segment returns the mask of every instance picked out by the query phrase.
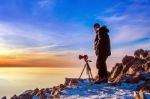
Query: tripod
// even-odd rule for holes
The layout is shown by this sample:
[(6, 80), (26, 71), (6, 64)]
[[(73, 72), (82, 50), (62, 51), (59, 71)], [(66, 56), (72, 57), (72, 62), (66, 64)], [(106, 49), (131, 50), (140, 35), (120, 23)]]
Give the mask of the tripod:
[(92, 79), (93, 80), (94, 80), (93, 77), (89, 63), (89, 62), (93, 62), (90, 60), (85, 60), (85, 62), (86, 62), (82, 71), (79, 77), (80, 80), (81, 78), (81, 77), (86, 67), (86, 72), (89, 78), (90, 83)]

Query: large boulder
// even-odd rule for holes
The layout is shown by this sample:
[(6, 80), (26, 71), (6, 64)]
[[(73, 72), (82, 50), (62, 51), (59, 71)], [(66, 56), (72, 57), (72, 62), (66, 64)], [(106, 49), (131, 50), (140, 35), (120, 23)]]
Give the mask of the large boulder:
[(143, 57), (145, 53), (146, 52), (142, 49), (139, 49), (134, 52), (134, 56), (139, 58), (143, 58)]
[(129, 67), (130, 67), (134, 64), (135, 60), (136, 59), (132, 56), (127, 56), (127, 55), (122, 59), (122, 63), (124, 66), (123, 65), (124, 69), (123, 67), (123, 73), (126, 73), (128, 71)]
[(3, 99), (7, 99), (5, 95), (4, 97), (0, 98)]
[(133, 56), (129, 56), (125, 55), (127, 56), (123, 57), (122, 62), (123, 65), (130, 64), (132, 65), (134, 62), (134, 57)]
[(10, 98), (11, 99), (18, 99), (20, 98), (16, 95), (15, 95)]
[(19, 99), (32, 99), (33, 96), (30, 94), (34, 91), (32, 90), (27, 90), (24, 92), (20, 95), (19, 94)]
[(110, 76), (108, 80), (109, 82), (114, 83), (116, 82), (113, 82), (117, 80), (116, 79), (120, 74), (123, 68), (123, 65), (121, 63), (117, 63), (113, 69), (112, 70), (110, 74)]

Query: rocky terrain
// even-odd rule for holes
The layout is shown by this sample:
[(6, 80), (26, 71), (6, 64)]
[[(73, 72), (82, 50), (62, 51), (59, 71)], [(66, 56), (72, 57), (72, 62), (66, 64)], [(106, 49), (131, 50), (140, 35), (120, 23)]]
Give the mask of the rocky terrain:
[[(65, 84), (61, 84), (52, 88), (47, 88), (39, 89), (37, 88), (33, 90), (27, 90), (21, 94), (12, 96), (10, 99), (50, 99), (54, 98), (56, 99), (60, 98), (64, 99), (74, 99), (78, 98), (83, 99), (90, 99), (113, 98), (118, 99), (116, 98), (129, 99), (134, 99), (132, 98), (139, 99), (146, 99), (150, 98), (150, 50), (147, 50), (139, 49), (134, 52), (134, 56), (126, 56), (123, 58), (121, 63), (116, 63), (116, 64), (111, 71), (108, 79), (108, 83), (97, 84), (97, 85), (92, 83), (85, 79), (66, 78)], [(5, 96), (0, 99), (7, 99), (6, 96)]]
[[(139, 49), (134, 52), (134, 56), (126, 56), (122, 59), (122, 63), (117, 63), (113, 68), (110, 74), (109, 80), (109, 84), (110, 83), (114, 85), (117, 85), (124, 82), (127, 83), (136, 84), (140, 82), (143, 82), (139, 84), (138, 85), (137, 90), (141, 93), (137, 93), (137, 96), (142, 93), (150, 93), (150, 50), (147, 50)], [(142, 95), (141, 97), (143, 97)]]

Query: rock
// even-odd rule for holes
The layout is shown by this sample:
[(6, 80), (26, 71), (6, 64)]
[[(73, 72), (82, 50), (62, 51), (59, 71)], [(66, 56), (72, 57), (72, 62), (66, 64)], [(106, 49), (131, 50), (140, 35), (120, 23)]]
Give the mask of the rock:
[(122, 72), (111, 82), (115, 85), (117, 85), (121, 82), (122, 76), (123, 78)]
[(134, 92), (134, 99), (150, 99), (150, 94), (144, 93), (141, 91), (137, 92)]
[(130, 67), (135, 63), (135, 58), (132, 56), (125, 56), (122, 60), (123, 68), (123, 72), (122, 70), (123, 74), (127, 72)]
[(36, 95), (38, 93), (39, 89), (37, 88), (35, 89), (30, 93), (32, 97), (33, 96)]
[(48, 98), (44, 95), (46, 94), (40, 94), (39, 99), (46, 99)]
[(134, 99), (141, 99), (139, 93), (138, 92), (134, 92)]
[(21, 95), (20, 94), (19, 99), (32, 99), (32, 96), (30, 95)]
[(146, 58), (150, 57), (150, 50), (147, 50), (139, 49), (134, 52), (134, 56), (142, 59), (146, 59)]
[(150, 63), (150, 56), (146, 58), (146, 61), (149, 61)]
[(56, 98), (57, 97), (58, 98), (61, 93), (62, 90), (64, 90), (66, 85), (61, 84), (58, 86), (54, 86), (52, 89), (50, 98), (51, 97)]
[(108, 80), (110, 82), (114, 82), (117, 76), (119, 76), (123, 68), (123, 65), (121, 63), (117, 63), (111, 72), (110, 76)]
[(141, 89), (142, 92), (146, 93), (150, 93), (150, 81), (149, 81), (143, 85)]
[(0, 98), (3, 99), (7, 99), (5, 95), (4, 97)]
[(60, 99), (60, 96), (59, 95), (55, 95), (50, 98), (52, 99)]
[(16, 95), (15, 95), (10, 98), (11, 99), (18, 99), (20, 98)]
[(42, 95), (43, 95), (44, 91), (44, 89), (40, 89), (42, 90), (39, 90), (37, 94), (35, 95), (39, 97)]
[(144, 97), (144, 93), (141, 91), (139, 91), (140, 99), (146, 99)]
[(65, 85), (61, 84), (59, 86), (59, 90), (61, 91), (65, 89)]
[(27, 90), (23, 92), (22, 95), (29, 94), (30, 94), (34, 91), (32, 90)]
[(135, 69), (134, 71), (133, 68), (129, 68), (129, 69), (126, 74), (133, 75), (137, 74), (136, 73)]
[(54, 96), (59, 95), (61, 92), (60, 88), (58, 87), (60, 86), (54, 86), (51, 94)]
[(135, 51), (134, 54), (135, 57), (142, 58), (145, 51), (143, 49), (139, 49)]
[(33, 96), (30, 94), (34, 92), (31, 90), (27, 90), (24, 92), (20, 95), (19, 94), (19, 99), (32, 99)]
[(136, 72), (142, 69), (142, 65), (146, 63), (146, 60), (137, 58), (135, 58), (131, 60), (127, 63), (125, 64), (127, 65), (124, 65), (123, 73), (125, 73), (130, 69), (128, 68), (132, 68), (132, 70), (134, 70)]
[(129, 78), (127, 78), (126, 82), (129, 83), (137, 83), (141, 80), (144, 79), (143, 75), (139, 74), (138, 74), (134, 76), (132, 76)]
[(114, 84), (118, 84), (123, 81), (130, 83), (136, 83), (140, 81), (141, 80), (149, 80), (150, 78), (148, 74), (150, 71), (150, 63), (147, 59), (148, 57), (149, 59), (150, 51), (145, 51), (142, 49), (140, 49), (135, 51), (134, 56), (127, 56), (127, 54), (124, 58), (123, 56), (122, 63), (117, 63), (110, 73), (110, 75), (108, 79), (109, 82)]
[(136, 63), (134, 64), (130, 67), (129, 68), (127, 72), (127, 74), (134, 75), (138, 72), (143, 69), (142, 64), (138, 64)]
[(125, 65), (131, 63), (129, 64), (133, 65), (134, 59), (134, 57), (132, 56), (128, 56), (126, 55), (122, 60), (122, 64)]
[[(63, 84), (67, 86), (68, 85), (69, 86), (73, 86), (71, 87), (76, 86), (77, 86), (79, 79), (75, 78), (65, 78), (65, 84)], [(82, 80), (81, 78), (80, 81)]]
[(50, 99), (52, 96), (51, 97), (50, 93), (44, 93), (44, 94), (46, 97), (46, 99)]
[(141, 99), (149, 99), (150, 97), (150, 81), (146, 81), (148, 82), (145, 82), (139, 86), (138, 87), (140, 98)]
[(148, 62), (142, 66), (145, 72), (150, 73), (150, 61)]
[(146, 58), (150, 57), (150, 50), (146, 50), (143, 54), (143, 57)]
[(140, 71), (139, 73), (143, 76), (145, 81), (149, 81), (150, 79), (150, 73), (148, 73), (144, 71)]
[[(50, 97), (49, 98), (50, 94), (51, 93), (46, 93), (49, 92), (49, 88), (42, 88), (42, 89), (38, 91), (38, 92), (34, 97), (37, 98), (38, 97), (38, 99), (49, 99)], [(37, 96), (37, 97), (36, 97), (36, 96)]]

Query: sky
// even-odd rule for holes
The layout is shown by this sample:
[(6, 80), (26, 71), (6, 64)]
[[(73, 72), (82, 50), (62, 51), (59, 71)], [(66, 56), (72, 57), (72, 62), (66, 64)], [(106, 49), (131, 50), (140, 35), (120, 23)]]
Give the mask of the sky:
[(98, 23), (101, 25), (106, 25), (110, 30), (109, 34), (111, 41), (112, 55), (108, 58), (107, 62), (109, 67), (113, 67), (116, 62), (120, 62), (123, 56), (128, 55), (132, 55), (136, 49), (142, 48), (146, 50), (150, 50), (150, 17), (150, 1), (148, 0), (0, 0), (0, 67), (79, 67), (84, 62), (78, 60), (78, 54), (88, 54), (90, 59), (94, 60), (92, 64), (94, 67), (96, 58), (94, 51), (93, 43), (94, 39), (95, 33), (93, 29), (93, 24)]

